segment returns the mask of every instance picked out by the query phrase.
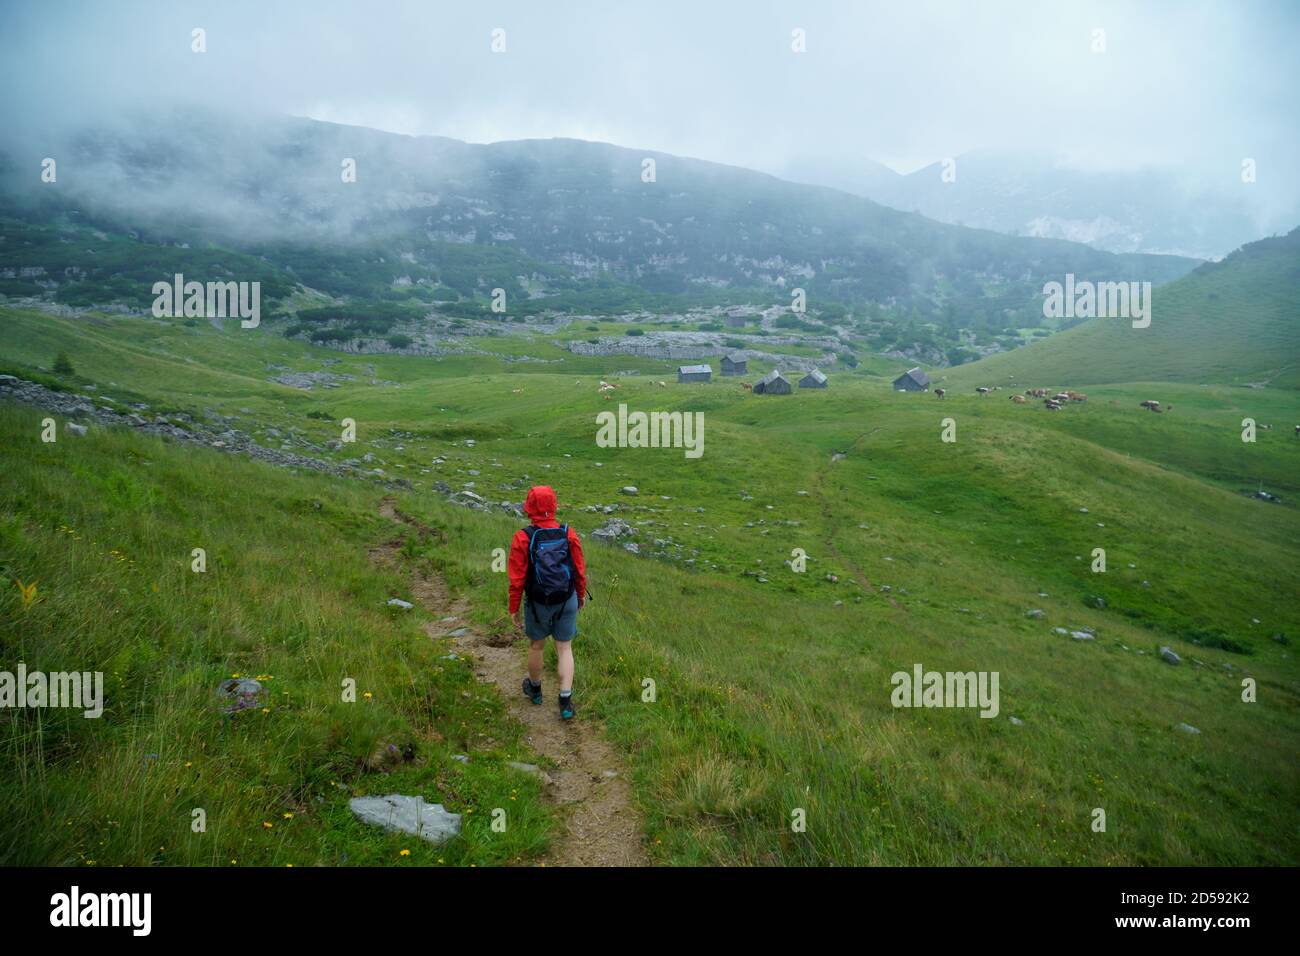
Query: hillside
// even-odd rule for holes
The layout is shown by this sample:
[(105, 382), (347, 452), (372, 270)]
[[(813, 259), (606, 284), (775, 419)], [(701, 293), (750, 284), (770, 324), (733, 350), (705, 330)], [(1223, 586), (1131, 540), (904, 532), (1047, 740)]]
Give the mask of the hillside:
[[(1109, 254), (1074, 242), (1013, 237), (940, 223), (832, 189), (795, 184), (753, 171), (650, 151), (575, 140), (531, 140), (475, 145), (439, 137), (411, 137), (296, 118), (241, 117), (198, 111), (70, 131), (59, 154), (65, 156), (57, 184), (34, 183), (26, 173), (52, 146), (10, 143), (0, 161), (0, 185), (9, 213), (39, 225), (69, 220), (162, 243), (216, 244), (299, 269), (303, 283), (332, 295), (380, 295), (396, 280), (439, 282), (470, 298), (500, 284), (519, 302), (610, 282), (629, 284), (642, 292), (749, 301), (756, 292), (789, 305), (790, 289), (804, 287), (811, 302), (914, 307), (923, 315), (950, 314), (959, 324), (1029, 306), (1043, 280), (1070, 272), (1083, 277), (1164, 282), (1186, 273), (1197, 260), (1163, 256)], [(355, 182), (343, 182), (342, 163), (355, 160)], [(643, 179), (646, 161), (654, 161), (653, 181)]]
[(1251, 243), (1220, 262), (1204, 264), (1184, 278), (1154, 290), (1152, 320), (1148, 328), (1136, 329), (1125, 319), (1093, 319), (1017, 351), (996, 355), (946, 373), (957, 387), (1003, 384), (1074, 386), (1124, 382), (1159, 382), (1263, 384), (1279, 388), (1300, 388), (1300, 228), (1286, 235)]
[[(368, 838), (346, 814), (347, 796), (411, 787), (460, 811), (509, 805), (527, 824), (501, 843), (480, 823), (446, 863), (537, 862), (566, 827), (541, 788), (511, 776), (507, 761), (535, 758), (490, 689), (419, 630), (436, 615), (392, 616), (383, 600), (408, 594), (406, 578), (367, 559), (395, 535), (380, 515), (386, 496), (430, 533), (406, 533), (394, 549), (405, 568), (432, 567), (465, 602), (471, 627), (499, 645), (510, 641), (493, 555), (519, 523), (497, 507), (546, 481), (587, 543), (593, 601), (579, 623), (580, 719), (600, 724), (625, 758), (651, 861), (682, 864), (1293, 864), (1297, 861), (1300, 715), (1293, 644), (1300, 622), (1286, 584), (1300, 570), (1297, 446), (1279, 429), (1243, 451), (1238, 425), (1244, 413), (1282, 422), (1300, 415), (1295, 391), (1168, 385), (1180, 414), (1155, 417), (1136, 407), (1146, 388), (1104, 384), (1059, 415), (955, 392), (941, 408), (958, 422), (958, 442), (942, 443), (936, 398), (890, 391), (891, 369), (835, 370), (826, 391), (755, 397), (730, 380), (677, 386), (663, 361), (630, 360), (615, 397), (631, 407), (704, 413), (704, 455), (595, 445), (595, 415), (614, 406), (596, 387), (626, 361), (574, 355), (514, 333), (491, 342), (492, 355), (344, 355), (236, 324), (1, 309), (0, 371), (46, 382), (143, 421), (139, 435), (78, 412), (90, 435), (39, 442), (40, 409), (0, 402), (5, 576), (39, 583), (39, 600), (26, 610), (12, 584), (0, 604), (0, 643), (33, 665), (101, 667), (113, 676), (103, 722), (0, 722), (1, 746), (29, 771), (5, 775), (0, 853), (8, 861), (67, 863), (402, 863), (399, 838)], [(892, 708), (891, 673), (924, 668), (999, 672), (1000, 714)], [(213, 684), (233, 673), (268, 674), (287, 701), (230, 736), (212, 699)], [(335, 464), (360, 478), (307, 475), (227, 455), (246, 441)], [(358, 673), (375, 703), (350, 709), (334, 703), (339, 676)], [(189, 806), (218, 807), (222, 826), (205, 842), (187, 833)], [(162, 419), (225, 448), (181, 445), (142, 433)], [(415, 756), (397, 768), (366, 763), (376, 743), (395, 740)], [(214, 574), (189, 573), (190, 549), (206, 542)], [(632, 528), (610, 546), (591, 537), (617, 518)], [(326, 376), (311, 387), (280, 384), (285, 371)], [(342, 417), (357, 420), (357, 444), (337, 444)], [(54, 352), (67, 351), (75, 374), (49, 372)], [(1105, 547), (1110, 568), (1094, 574), (1087, 556)], [(1258, 681), (1259, 703), (1241, 702), (1245, 676)], [(1104, 836), (1089, 827), (1099, 805), (1112, 823)], [(807, 810), (808, 832), (790, 833), (794, 808)], [(786, 564), (796, 546), (810, 558), (805, 574)], [(1250, 498), (1261, 479), (1283, 502)], [(524, 349), (547, 362), (511, 362)]]

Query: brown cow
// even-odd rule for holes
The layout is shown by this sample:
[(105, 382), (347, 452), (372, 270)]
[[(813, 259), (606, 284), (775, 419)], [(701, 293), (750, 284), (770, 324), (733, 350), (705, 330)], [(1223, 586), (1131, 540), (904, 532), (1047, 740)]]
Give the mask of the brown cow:
[(752, 390), (753, 386), (751, 383), (741, 383), (741, 387), (745, 390)]
[(1014, 394), (1009, 396), (1013, 403), (1020, 404), (1024, 404), (1028, 401), (1023, 395)]

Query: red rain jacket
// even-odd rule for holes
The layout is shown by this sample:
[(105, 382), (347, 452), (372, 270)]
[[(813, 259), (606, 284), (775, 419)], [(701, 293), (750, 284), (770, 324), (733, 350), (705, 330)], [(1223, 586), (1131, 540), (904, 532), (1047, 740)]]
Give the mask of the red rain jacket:
[[(509, 611), (512, 615), (519, 609), (525, 585), (528, 561), (529, 539), (526, 530), (520, 529), (513, 537), (508, 562), (509, 596)], [(548, 486), (535, 486), (529, 490), (524, 505), (524, 510), (533, 525), (540, 528), (556, 528), (561, 525), (555, 518), (557, 503), (553, 489)], [(570, 527), (568, 531), (569, 546), (575, 573), (575, 586), (580, 608), (585, 603), (586, 585), (584, 558), (578, 534)]]

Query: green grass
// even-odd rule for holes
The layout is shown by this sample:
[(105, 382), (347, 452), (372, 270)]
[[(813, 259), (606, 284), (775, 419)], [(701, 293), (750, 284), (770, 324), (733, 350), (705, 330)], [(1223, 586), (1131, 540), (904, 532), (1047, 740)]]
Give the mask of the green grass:
[[(676, 386), (668, 362), (648, 363), (605, 402), (596, 381), (639, 360), (566, 358), (560, 364), (509, 363), (480, 355), (437, 359), (334, 354), (273, 336), (144, 320), (76, 321), (8, 310), (1, 364), (21, 375), (66, 350), (79, 374), (116, 398), (235, 415), (247, 431), (290, 421), (317, 442), (338, 436), (337, 417), (356, 418), (359, 442), (331, 456), (376, 455), (375, 465), (414, 484), (398, 504), (442, 533), (408, 548), (470, 597), (481, 627), (500, 627), (506, 584), (490, 563), (517, 523), (445, 505), (432, 482), (469, 483), (490, 500), (519, 501), (531, 483), (556, 486), (564, 517), (586, 535), (603, 517), (584, 508), (616, 503), (646, 553), (668, 537), (673, 560), (588, 544), (594, 599), (581, 620), (577, 651), (584, 719), (600, 719), (627, 757), (653, 856), (659, 863), (974, 864), (1293, 864), (1300, 860), (1300, 725), (1294, 643), (1300, 624), (1290, 587), (1300, 566), (1296, 441), (1281, 427), (1300, 413), (1295, 391), (1191, 385), (1106, 385), (1058, 414), (954, 390), (948, 399), (892, 393), (884, 364), (833, 374), (828, 391), (753, 397), (732, 381)], [(238, 825), (255, 827), (298, 794), (325, 795), (327, 804), (269, 832), (302, 840), (258, 860), (334, 862), (359, 840), (327, 785), (380, 734), (444, 735), (450, 745), (458, 721), (493, 738), (477, 807), (501, 797), (492, 761), (518, 746), (489, 698), (477, 713), (440, 692), (451, 713), (419, 708), (403, 683), (473, 679), (449, 670), (438, 676), (413, 620), (389, 620), (381, 607), (395, 579), (365, 562), (365, 549), (391, 532), (375, 519), (376, 490), (100, 431), (84, 444), (39, 445), (33, 412), (5, 413), (5, 560), (15, 577), (40, 579), (48, 600), (22, 615), (15, 587), (3, 607), (6, 643), (41, 626), (21, 653), (55, 662), (62, 647), (113, 665), (121, 647), (144, 659), (161, 701), (99, 725), (45, 728), (39, 754), (27, 728), (7, 747), (24, 771), (6, 778), (7, 806), (41, 805), (48, 820), (79, 800), (125, 819), (167, 819), (172, 830), (123, 839), (113, 862), (152, 861), (152, 846), (180, 846), (193, 800), (182, 771), (155, 792), (121, 759), (102, 781), (77, 765), (67, 742), (121, 754), (170, 747), (175, 765), (224, 740), (211, 724), (210, 687), (229, 672), (268, 672), (319, 736), (341, 668), (366, 666), (387, 723), (365, 739), (238, 737), (227, 787), (248, 783), (264, 797), (238, 804)], [(969, 710), (894, 710), (889, 676), (920, 662), (929, 670), (999, 671), (1002, 714), (988, 721)], [(596, 448), (595, 415), (623, 401), (634, 409), (704, 411), (705, 456), (691, 461), (678, 450)], [(126, 617), (112, 614), (121, 584), (69, 571), (60, 522), (150, 564)], [(197, 614), (187, 554), (209, 535), (231, 581), (214, 613)], [(24, 814), (6, 843), (21, 859), (75, 861), (73, 839)], [(330, 357), (357, 380), (309, 394), (268, 383), (268, 361), (313, 370)], [(525, 860), (550, 833), (540, 817), (508, 850), (486, 841), (447, 862)], [(480, 340), (491, 351), (542, 355), (522, 338)], [(1280, 426), (1243, 445), (1243, 414)], [(1075, 643), (1051, 627), (1095, 627), (1098, 640)], [(811, 557), (805, 575), (783, 565), (797, 546)], [(1243, 673), (1259, 681), (1259, 703), (1241, 702)], [(1260, 482), (1285, 499), (1279, 506), (1247, 497)], [(1135, 406), (1149, 396), (1176, 405), (1158, 417)], [(941, 418), (957, 420), (958, 442), (940, 442)], [(266, 836), (240, 831), (242, 861)], [(1089, 571), (1093, 548), (1107, 549), (1107, 573)], [(1106, 808), (1108, 832), (1091, 832), (1093, 808)], [(1179, 668), (1158, 661), (1162, 644), (1184, 656)], [(790, 832), (794, 809), (807, 811), (807, 833)], [(657, 701), (642, 702), (644, 679), (656, 681)]]
[[(465, 660), (447, 661), (448, 641), (431, 641), (419, 626), (425, 612), (396, 613), (385, 606), (389, 596), (410, 596), (402, 575), (371, 565), (366, 549), (398, 533), (376, 513), (381, 489), (296, 475), (210, 452), (195, 452), (115, 430), (42, 444), (38, 411), (0, 406), (0, 514), (0, 669), (103, 671), (106, 708), (99, 720), (66, 710), (11, 709), (1, 712), (0, 860), (7, 865), (136, 865), (493, 864), (532, 859), (545, 848), (552, 823), (535, 784), (503, 766), (529, 754), (492, 690), (478, 685)], [(354, 821), (345, 804), (351, 795), (417, 792), (466, 816), (463, 837), (438, 850), (410, 837), (379, 834)], [(261, 677), (270, 694), (264, 706), (228, 716), (216, 688), (234, 674)], [(389, 745), (414, 748), (414, 759), (368, 770), (368, 760)], [(488, 825), (493, 807), (508, 808), (506, 833), (493, 833)], [(37, 600), (24, 609), (15, 580), (37, 584)], [(207, 550), (207, 572), (191, 571), (191, 549)], [(356, 680), (356, 703), (342, 702), (343, 679)], [(191, 830), (193, 809), (206, 811), (206, 833)], [(450, 760), (454, 753), (470, 754), (468, 765)]]
[(1264, 382), (1276, 388), (1300, 389), (1300, 308), (1295, 295), (1300, 285), (1300, 232), (1299, 228), (1289, 234), (1246, 245), (1221, 262), (1202, 265), (1187, 276), (1153, 290), (1151, 325), (1137, 330), (1127, 318), (1094, 319), (1031, 345), (952, 370), (950, 378), (962, 387), (1018, 382), (1021, 388), (1048, 384), (1073, 387), (1100, 383), (1163, 382), (1252, 384)]

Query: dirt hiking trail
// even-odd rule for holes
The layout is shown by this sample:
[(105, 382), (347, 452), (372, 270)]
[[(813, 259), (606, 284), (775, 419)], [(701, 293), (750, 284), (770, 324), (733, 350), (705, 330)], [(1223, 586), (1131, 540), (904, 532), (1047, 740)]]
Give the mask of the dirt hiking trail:
[[(438, 574), (405, 567), (398, 557), (400, 538), (370, 550), (371, 559), (408, 574), (414, 600), (436, 617), (423, 626), (431, 638), (449, 638), (457, 654), (473, 661), (479, 682), (495, 685), (511, 715), (523, 724), (528, 746), (555, 765), (541, 772), (546, 798), (559, 809), (565, 827), (542, 861), (546, 866), (649, 866), (644, 849), (642, 821), (633, 804), (621, 756), (605, 739), (599, 727), (580, 714), (572, 721), (562, 722), (558, 713), (558, 682), (552, 669), (542, 675), (546, 698), (540, 707), (524, 699), (519, 687), (526, 672), (526, 658), (507, 637), (486, 638), (469, 622), (467, 601), (453, 597)], [(385, 498), (380, 505), (381, 516), (416, 529), (424, 539), (436, 540), (440, 533), (397, 511), (393, 498)], [(578, 645), (577, 689), (581, 686), (582, 654)], [(580, 708), (581, 694), (574, 694)]]

